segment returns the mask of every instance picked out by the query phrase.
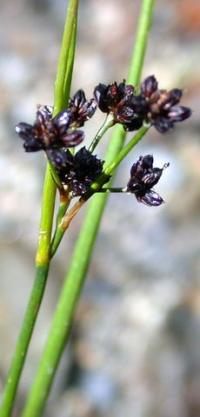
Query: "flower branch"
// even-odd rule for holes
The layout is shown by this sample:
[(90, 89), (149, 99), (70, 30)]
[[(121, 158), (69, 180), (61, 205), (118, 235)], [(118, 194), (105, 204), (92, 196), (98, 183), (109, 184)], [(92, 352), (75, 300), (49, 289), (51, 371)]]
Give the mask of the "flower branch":
[(108, 130), (110, 128), (114, 125), (114, 119), (112, 114), (108, 114), (105, 121), (95, 136), (90, 145), (88, 149), (92, 154), (93, 152), (99, 143), (103, 136)]

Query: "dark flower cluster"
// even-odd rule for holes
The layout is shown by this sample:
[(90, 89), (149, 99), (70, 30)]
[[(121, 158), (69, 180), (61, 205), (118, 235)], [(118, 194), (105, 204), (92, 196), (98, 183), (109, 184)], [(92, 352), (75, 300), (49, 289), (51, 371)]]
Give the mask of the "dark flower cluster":
[(27, 152), (33, 152), (41, 150), (45, 151), (49, 160), (56, 170), (63, 186), (67, 186), (69, 190), (73, 192), (73, 196), (78, 195), (82, 196), (87, 193), (89, 186), (102, 171), (103, 162), (90, 153), (85, 147), (81, 149), (74, 155), (70, 152), (68, 148), (74, 147), (80, 144), (84, 138), (84, 132), (78, 128), (83, 126), (86, 121), (92, 117), (96, 109), (96, 104), (94, 99), (86, 100), (83, 90), (79, 90), (70, 101), (67, 108), (54, 117), (52, 115), (53, 108), (46, 106), (38, 106), (35, 123), (32, 125), (25, 123), (19, 123), (16, 127), (16, 131), (20, 137), (24, 142), (24, 147)]
[(16, 126), (16, 131), (24, 142), (24, 147), (27, 152), (33, 152), (41, 150), (58, 149), (62, 148), (75, 147), (83, 141), (84, 137), (84, 132), (76, 128), (84, 125), (85, 121), (92, 117), (96, 109), (96, 105), (94, 99), (86, 100), (84, 92), (80, 89), (71, 100), (67, 109), (61, 112), (55, 117), (52, 116), (53, 107), (39, 105), (36, 114), (36, 119), (33, 125), (24, 122), (20, 123)]
[(144, 81), (141, 86), (141, 95), (145, 98), (147, 106), (146, 121), (155, 126), (155, 127), (160, 133), (164, 133), (173, 128), (175, 123), (183, 121), (191, 116), (191, 110), (187, 107), (178, 105), (182, 96), (182, 90), (176, 88), (169, 91), (165, 90), (160, 90), (158, 87), (158, 82), (154, 76), (148, 76)]
[(104, 113), (113, 113), (114, 123), (121, 123), (127, 131), (131, 131), (139, 129), (143, 124), (145, 122), (154, 126), (159, 132), (164, 133), (173, 127), (176, 122), (180, 122), (190, 117), (191, 111), (188, 107), (180, 106), (178, 105), (182, 96), (182, 91), (179, 89), (174, 89), (170, 91), (159, 89), (157, 79), (153, 76), (148, 76), (141, 85), (139, 94), (135, 94), (135, 88), (131, 85), (126, 85), (124, 80), (121, 84), (114, 83), (109, 85), (99, 84), (94, 91), (94, 96), (99, 108)]
[[(68, 148), (76, 147), (84, 140), (84, 132), (80, 128), (84, 126), (85, 122), (93, 116), (98, 106), (101, 111), (112, 116), (110, 125), (117, 123), (121, 123), (126, 131), (138, 130), (144, 123), (152, 124), (159, 132), (164, 133), (173, 127), (176, 122), (180, 122), (188, 118), (191, 114), (191, 110), (179, 104), (182, 94), (181, 89), (174, 89), (170, 91), (159, 89), (157, 79), (153, 76), (149, 76), (142, 83), (138, 93), (132, 85), (128, 85), (124, 82), (106, 85), (100, 83), (94, 90), (94, 98), (87, 100), (83, 90), (78, 90), (70, 100), (66, 108), (55, 116), (53, 114), (53, 107), (39, 105), (36, 114), (36, 119), (33, 125), (26, 123), (19, 123), (16, 127), (16, 131), (24, 143), (24, 147), (27, 152), (45, 151), (50, 162), (58, 175), (62, 188), (70, 192), (72, 196), (88, 196), (90, 192), (90, 186), (103, 172), (103, 161), (99, 159), (89, 150), (84, 147), (74, 153)], [(158, 206), (163, 203), (163, 199), (155, 192), (153, 188), (160, 178), (164, 168), (168, 167), (168, 163), (161, 168), (153, 168), (153, 156), (146, 155), (133, 164), (129, 181), (126, 188), (127, 192), (134, 193), (138, 201), (150, 206)]]
[(103, 161), (99, 159), (94, 155), (91, 154), (90, 151), (83, 147), (74, 155), (67, 149), (53, 150), (49, 150), (47, 153), (48, 157), (52, 164), (55, 168), (63, 185), (67, 185), (68, 191), (72, 192), (72, 196), (85, 196), (89, 192), (90, 186), (98, 176), (102, 173)]
[(161, 196), (155, 192), (152, 188), (157, 184), (163, 172), (163, 170), (169, 166), (169, 163), (164, 164), (162, 168), (153, 167), (153, 155), (147, 155), (145, 156), (140, 156), (137, 162), (133, 164), (130, 173), (130, 178), (127, 187), (126, 191), (134, 194), (138, 201), (143, 203), (149, 206), (159, 206), (164, 202)]
[(145, 114), (145, 97), (134, 95), (134, 87), (131, 85), (126, 85), (124, 81), (118, 85), (116, 82), (110, 85), (100, 84), (95, 88), (94, 92), (94, 96), (99, 107), (102, 112), (107, 113), (113, 113), (114, 123), (121, 123), (127, 131), (131, 131), (139, 129), (142, 125), (144, 120)]

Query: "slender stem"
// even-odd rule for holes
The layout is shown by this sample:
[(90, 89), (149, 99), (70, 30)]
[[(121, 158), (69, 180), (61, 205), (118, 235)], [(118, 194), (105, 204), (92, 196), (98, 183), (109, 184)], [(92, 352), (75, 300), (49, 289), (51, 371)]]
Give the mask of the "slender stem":
[(118, 166), (127, 155), (136, 145), (142, 138), (147, 132), (149, 128), (145, 127), (142, 127), (136, 134), (120, 151), (116, 156), (110, 164), (107, 160), (104, 166), (103, 172), (99, 177), (91, 186), (91, 190), (93, 190), (93, 192), (98, 192), (103, 188), (101, 188), (104, 184), (108, 182), (109, 178), (111, 177)]
[[(93, 196), (83, 225), (77, 241), (70, 265), (56, 310), (50, 330), (50, 331), (35, 380), (29, 397), (22, 417), (41, 417), (54, 377), (63, 349), (68, 340), (71, 326), (75, 309), (84, 283), (87, 270), (89, 264), (104, 208), (108, 197), (108, 193), (104, 193)], [(143, 0), (142, 5), (141, 14), (146, 13), (148, 5), (148, 19), (140, 19), (139, 25), (144, 25), (144, 32), (147, 36), (142, 39), (136, 36), (136, 43), (140, 43), (135, 50), (133, 62), (137, 62), (138, 57), (141, 56), (140, 62), (141, 68), (144, 60), (144, 49), (146, 48), (149, 24), (152, 15), (153, 7), (153, 0)], [(117, 126), (115, 130), (106, 155), (106, 164), (109, 165), (117, 155), (122, 148), (126, 134), (121, 126)], [(128, 82), (135, 84), (140, 81), (138, 73), (132, 73), (135, 75), (130, 75)]]
[(114, 187), (116, 188), (110, 187), (105, 187), (100, 189), (99, 188), (98, 193), (121, 193), (125, 192), (125, 189), (121, 187)]
[(53, 220), (55, 201), (56, 191), (56, 187), (51, 175), (51, 169), (48, 163), (47, 166), (45, 177), (43, 194), (42, 201), (42, 206), (40, 226), (37, 251), (36, 254), (36, 267), (41, 266), (48, 265), (49, 261), (49, 253), (51, 236)]
[(11, 364), (8, 374), (4, 392), (1, 402), (0, 411), (0, 417), (8, 417), (11, 415), (17, 391), (18, 386), (25, 361), (30, 341), (41, 302), (43, 295), (48, 274), (49, 264), (49, 251), (51, 234), (53, 218), (55, 199), (56, 188), (51, 176), (50, 168), (48, 163), (47, 167), (44, 184), (41, 219), (38, 244), (36, 256), (36, 270), (35, 277), (28, 305), (24, 317), (22, 325)]
[(78, 11), (78, 7), (74, 16), (73, 25), (73, 29), (72, 36), (70, 44), (69, 51), (67, 59), (67, 67), (64, 84), (63, 91), (63, 95), (65, 104), (69, 103), (68, 102), (70, 90), (69, 91), (69, 86), (71, 86), (73, 68), (74, 64), (75, 55), (77, 38), (77, 22), (78, 14), (77, 16)]
[[(101, 199), (102, 195), (95, 195), (92, 199), (86, 220), (79, 236), (72, 261), (70, 267), (70, 274), (67, 279), (68, 283), (62, 290), (62, 301), (61, 298), (52, 323), (51, 332), (51, 337), (48, 338), (48, 344), (46, 345), (43, 358), (47, 358), (41, 361), (40, 373), (38, 375), (37, 380), (32, 389), (31, 395), (24, 412), (23, 417), (40, 417), (42, 414), (46, 398), (48, 395), (59, 360), (63, 348), (70, 331), (71, 326), (71, 322), (76, 304), (84, 281), (83, 274), (83, 270), (86, 274), (90, 256), (95, 240), (103, 210), (105, 205), (106, 199)], [(73, 297), (71, 297), (71, 292), (73, 292)], [(81, 260), (81, 252), (83, 256)], [(79, 258), (78, 262), (75, 260)]]
[(56, 251), (63, 236), (64, 232), (61, 234), (60, 226), (63, 218), (65, 215), (70, 203), (70, 199), (68, 198), (66, 199), (61, 199), (60, 204), (57, 215), (55, 231), (54, 234), (51, 244), (50, 254), (51, 258), (53, 257)]
[(0, 417), (7, 417), (11, 415), (12, 410), (16, 394), (18, 383), (26, 356), (29, 345), (30, 340), (38, 313), (48, 274), (48, 263), (47, 265), (37, 267), (33, 286), (26, 312), (23, 320), (23, 324), (19, 335), (10, 369), (7, 377), (7, 381), (4, 393), (1, 404), (0, 413)]
[(142, 0), (141, 3), (141, 10), (138, 23), (134, 50), (130, 67), (127, 81), (137, 86), (139, 85), (143, 68), (146, 50), (147, 48), (148, 36), (152, 22), (153, 11), (155, 0)]
[(62, 239), (65, 232), (68, 228), (71, 222), (82, 206), (85, 202), (87, 200), (80, 199), (79, 201), (75, 203), (72, 207), (66, 214), (64, 212), (63, 215), (60, 219), (60, 221), (56, 229), (55, 236), (52, 242), (51, 249), (51, 257), (53, 257)]
[(105, 121), (101, 127), (98, 131), (91, 143), (88, 149), (92, 154), (94, 150), (103, 136), (109, 128), (113, 126), (114, 122), (112, 114), (110, 114), (106, 117)]
[[(56, 185), (52, 177), (50, 164), (48, 162), (47, 166), (44, 183), (42, 203), (40, 229), (39, 233), (38, 246), (36, 256), (36, 274), (28, 305), (24, 317), (20, 334), (19, 335), (7, 379), (3, 396), (1, 400), (0, 411), (0, 417), (10, 417), (11, 415), (21, 375), (25, 361), (32, 334), (37, 317), (39, 309), (43, 296), (49, 268), (50, 258), (50, 246), (54, 211), (56, 191)], [(69, 8), (70, 16), (66, 23), (61, 50), (58, 68), (58, 74), (55, 89), (55, 99), (54, 116), (58, 112), (62, 110), (64, 103), (63, 88), (65, 83), (65, 92), (69, 93), (71, 80), (70, 75), (73, 69), (73, 58), (68, 65), (66, 61), (68, 57), (64, 50), (69, 50), (74, 23), (76, 20), (78, 4), (78, 0), (70, 0)], [(69, 75), (67, 86), (65, 78), (67, 70)], [(75, 49), (75, 42), (73, 46)]]
[(79, 199), (72, 207), (63, 218), (61, 222), (61, 226), (63, 230), (66, 230), (69, 226), (69, 225), (82, 206), (85, 202), (85, 200), (83, 199)]
[(136, 145), (143, 137), (147, 132), (149, 128), (147, 127), (142, 127), (135, 135), (122, 149), (114, 160), (111, 164), (105, 164), (104, 171), (105, 175), (108, 176), (112, 175), (114, 171), (119, 165), (122, 161)]
[[(70, 0), (69, 2), (63, 35), (62, 40), (61, 49), (58, 64), (58, 68), (56, 80), (55, 85), (55, 94), (54, 111), (56, 115), (58, 113), (65, 108), (68, 102), (71, 80), (73, 66), (74, 60), (74, 53), (75, 52), (71, 53), (70, 46), (75, 49), (76, 33), (76, 21), (77, 17), (79, 0)], [(70, 63), (68, 60), (70, 56)]]

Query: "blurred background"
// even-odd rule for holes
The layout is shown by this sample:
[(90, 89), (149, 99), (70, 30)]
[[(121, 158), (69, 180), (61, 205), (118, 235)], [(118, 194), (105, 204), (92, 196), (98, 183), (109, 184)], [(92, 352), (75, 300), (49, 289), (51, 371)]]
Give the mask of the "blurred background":
[[(131, 165), (140, 154), (153, 153), (156, 165), (161, 167), (164, 162), (171, 162), (156, 188), (167, 203), (159, 208), (150, 208), (137, 203), (134, 196), (118, 195), (111, 196), (105, 212), (89, 271), (88, 278), (75, 319), (70, 345), (64, 354), (44, 417), (200, 417), (200, 328), (199, 324), (200, 296), (198, 284), (200, 271), (200, 149), (199, 134), (200, 82), (199, 55), (200, 33), (200, 0), (159, 0), (156, 5), (143, 76), (154, 74), (159, 79), (161, 88), (183, 87), (184, 93), (183, 103), (193, 109), (193, 116), (166, 135), (160, 135), (153, 128), (122, 165), (115, 181), (118, 186), (125, 186)], [(1, 200), (0, 235), (0, 388), (4, 382), (33, 280), (35, 251), (40, 213), (40, 203), (45, 163), (43, 154), (25, 154), (20, 141), (13, 130), (18, 121), (33, 122), (37, 104), (53, 104), (53, 87), (66, 6), (66, 0), (1, 0), (0, 45), (1, 50), (0, 83), (1, 96), (0, 105), (0, 192)], [(79, 88), (85, 89), (88, 98), (92, 96), (94, 86), (100, 82), (109, 83), (115, 80), (119, 82), (126, 76), (140, 5), (140, 0), (82, 0), (80, 6), (78, 44), (73, 82), (73, 93)], [(17, 403), (15, 417), (19, 417), (26, 394), (31, 384), (47, 333), (63, 278), (84, 213), (84, 209), (74, 221), (53, 263), (44, 301), (24, 372)], [(103, 115), (98, 112), (86, 126), (87, 138), (91, 139), (103, 120)], [(108, 137), (100, 150), (100, 155), (105, 148)]]

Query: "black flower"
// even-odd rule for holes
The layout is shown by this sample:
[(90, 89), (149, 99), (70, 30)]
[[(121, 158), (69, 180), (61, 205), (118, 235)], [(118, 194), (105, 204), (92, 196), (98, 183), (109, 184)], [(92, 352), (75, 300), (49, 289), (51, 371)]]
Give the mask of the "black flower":
[(59, 113), (56, 117), (52, 118), (52, 108), (48, 106), (43, 106), (39, 105), (37, 110), (35, 123), (32, 125), (23, 122), (19, 123), (16, 127), (16, 132), (21, 138), (24, 142), (24, 147), (27, 152), (33, 152), (41, 150), (45, 150), (63, 147), (73, 147), (81, 143), (84, 138), (84, 133), (80, 130), (71, 129), (72, 115), (68, 109)]
[(134, 93), (134, 87), (131, 85), (126, 85), (124, 80), (122, 83), (118, 84), (115, 82), (112, 84), (107, 85), (103, 84), (99, 84), (94, 91), (94, 96), (99, 107), (102, 112), (108, 113), (112, 114), (114, 119), (114, 123), (121, 123), (127, 131), (131, 131), (139, 129), (142, 126), (144, 118), (146, 106), (146, 99), (142, 96), (136, 96)]
[(69, 104), (69, 109), (71, 113), (72, 117), (72, 122), (76, 127), (80, 127), (84, 125), (85, 121), (86, 121), (92, 117), (96, 110), (96, 104), (94, 99), (86, 100), (85, 94), (83, 90), (81, 89), (76, 92), (76, 94), (70, 99)]
[(160, 178), (164, 169), (170, 165), (168, 163), (164, 164), (163, 168), (153, 168), (153, 155), (147, 155), (145, 156), (140, 156), (139, 160), (135, 163), (133, 165), (130, 172), (130, 179), (127, 185), (127, 192), (134, 193), (138, 201), (150, 206), (157, 206), (161, 205), (164, 201), (152, 188), (156, 185)]
[(176, 122), (180, 122), (188, 118), (191, 114), (191, 110), (187, 107), (178, 105), (182, 96), (182, 90), (178, 89), (173, 89), (169, 91), (165, 90), (160, 90), (158, 87), (158, 83), (155, 77), (153, 75), (146, 78), (143, 82), (141, 86), (141, 93), (142, 97), (146, 99), (147, 108), (146, 121), (154, 125), (157, 130), (161, 133), (165, 133), (171, 128), (173, 128)]
[(90, 188), (90, 186), (94, 181), (102, 172), (103, 162), (94, 155), (83, 146), (74, 156), (67, 149), (53, 150), (52, 149), (47, 152), (48, 157), (51, 162), (55, 168), (63, 185), (68, 187), (69, 191), (72, 191), (73, 196), (83, 196), (87, 194)]

